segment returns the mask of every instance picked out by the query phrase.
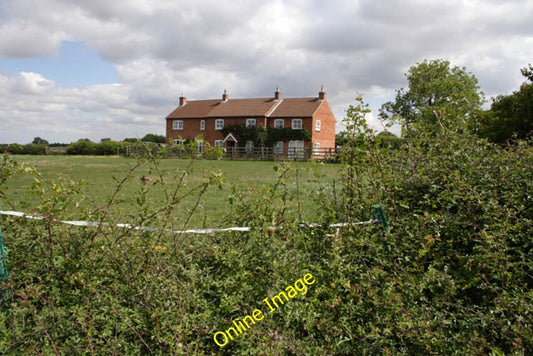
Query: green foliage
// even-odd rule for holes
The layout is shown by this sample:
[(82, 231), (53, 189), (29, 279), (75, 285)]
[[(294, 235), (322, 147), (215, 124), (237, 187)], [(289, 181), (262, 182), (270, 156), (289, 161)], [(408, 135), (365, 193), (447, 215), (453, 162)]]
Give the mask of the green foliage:
[(347, 199), (354, 198), (345, 209), (348, 219), (354, 210), (357, 216), (365, 206), (359, 202), (378, 201), (388, 208), (388, 214), (393, 227), (380, 241), (363, 237), (357, 242), (367, 249), (359, 252), (375, 288), (365, 289), (360, 281), (354, 284), (371, 295), (364, 298), (367, 310), (373, 311), (360, 321), (368, 327), (365, 339), (371, 344), (366, 349), (381, 353), (490, 354), (526, 354), (533, 349), (532, 339), (533, 331), (527, 320), (531, 320), (533, 308), (530, 292), (533, 272), (530, 261), (533, 256), (531, 237), (533, 233), (533, 179), (531, 142), (522, 142), (516, 147), (504, 150), (468, 134), (449, 129), (436, 136), (431, 130), (405, 140), (398, 150), (380, 150), (373, 136), (360, 121), (365, 111), (365, 105), (356, 105), (347, 114), (359, 128), (351, 137), (365, 139), (367, 151), (355, 150), (347, 158), (346, 190)]
[[(153, 156), (132, 163), (129, 174), (116, 180), (116, 187), (103, 204), (92, 200), (81, 183), (65, 178), (47, 179), (30, 166), (17, 166), (6, 158), (1, 169), (11, 173), (21, 170), (35, 179), (31, 191), (42, 198), (34, 210), (46, 219), (35, 221), (1, 217), (0, 221), (5, 243), (10, 249), (9, 270), (13, 278), (7, 283), (13, 297), (9, 312), (0, 312), (0, 354), (203, 354), (390, 355), (403, 354), (476, 355), (495, 354), (526, 355), (533, 351), (533, 264), (533, 174), (531, 141), (519, 141), (514, 146), (503, 148), (452, 127), (438, 132), (419, 129), (416, 135), (400, 140), (396, 149), (386, 149), (364, 120), (369, 108), (360, 97), (346, 111), (347, 142), (342, 159), (341, 182), (327, 179), (316, 164), (314, 177), (303, 180), (298, 164), (276, 164), (277, 180), (266, 185), (248, 181), (245, 186), (232, 185), (227, 204), (218, 202), (219, 209), (228, 210), (226, 225), (248, 225), (252, 231), (199, 235), (168, 232), (186, 227), (211, 196), (219, 195), (226, 181), (220, 172), (207, 172), (202, 179), (191, 177), (192, 166), (166, 173)], [(263, 309), (266, 318), (221, 349), (213, 342), (214, 332), (228, 329), (234, 320), (256, 309)], [(312, 273), (317, 282), (307, 291), (270, 314), (262, 302), (307, 273)], [(66, 227), (52, 219), (58, 216), (69, 219), (127, 223), (161, 228), (152, 232), (101, 225), (90, 227)], [(336, 229), (327, 228), (330, 223), (369, 221), (374, 203), (383, 205), (391, 227), (385, 232), (376, 224), (352, 225)], [(312, 201), (317, 211), (316, 227), (307, 226), (302, 209), (303, 201)], [(128, 192), (133, 209), (127, 212), (115, 206)], [(139, 170), (148, 164), (153, 180), (138, 180)], [(185, 219), (176, 217), (188, 198), (194, 198)], [(0, 188), (10, 183), (11, 174), (5, 173)], [(303, 184), (312, 184), (316, 189), (302, 191)], [(150, 193), (159, 190), (156, 200)]]
[(43, 144), (30, 144), (22, 145), (18, 144), (14, 143), (16, 144), (11, 144), (4, 147), (3, 151), (12, 154), (21, 154), (38, 155), (42, 155), (46, 154), (46, 151), (47, 145)]
[(346, 131), (342, 131), (337, 134), (336, 133), (335, 141), (335, 145), (338, 146), (343, 146), (346, 144), (347, 144), (348, 139), (347, 138), (347, 133)]
[(66, 155), (97, 155), (102, 156), (113, 155), (117, 155), (121, 153), (125, 153), (127, 147), (136, 147), (140, 146), (142, 147), (146, 146), (138, 141), (134, 144), (126, 142), (120, 142), (104, 139), (99, 143), (95, 143), (87, 139), (82, 139), (78, 141), (70, 144), (66, 147)]
[(94, 147), (94, 154), (97, 155), (117, 155), (118, 152), (119, 154), (120, 149), (123, 145), (120, 143), (115, 141), (107, 140), (101, 142)]
[(46, 145), (50, 144), (46, 140), (39, 137), (35, 137), (32, 142), (32, 144), (37, 145)]
[(400, 138), (391, 133), (386, 131), (383, 131), (376, 135), (376, 141), (379, 146), (386, 149), (395, 149), (401, 147), (403, 141), (402, 138)]
[(91, 155), (95, 154), (96, 150), (97, 144), (87, 139), (80, 139), (79, 141), (69, 144), (66, 149), (66, 153), (70, 155)]
[(162, 135), (151, 134), (147, 134), (140, 140), (143, 142), (147, 142), (165, 144), (166, 142), (166, 137)]
[(522, 75), (528, 79), (529, 81), (533, 82), (533, 66), (530, 64), (528, 64), (528, 67), (522, 68), (521, 71)]
[(224, 157), (225, 153), (223, 147), (215, 147), (210, 145), (206, 145), (204, 148), (204, 157), (208, 159), (220, 159)]
[(466, 72), (466, 69), (455, 66), (451, 66), (449, 61), (443, 60), (434, 60), (430, 61), (426, 60), (411, 67), (406, 74), (408, 85), (407, 89), (402, 88), (397, 91), (395, 101), (384, 103), (380, 111), (380, 116), (384, 119), (395, 122), (399, 122), (404, 126), (405, 134), (416, 132), (417, 130), (439, 132), (444, 128), (452, 126), (463, 129), (467, 127), (473, 127), (481, 110), (481, 106), (484, 100), (483, 93), (479, 91), (478, 81), (473, 74)]
[[(500, 95), (493, 100), (490, 110), (486, 111), (482, 117), (479, 132), (480, 136), (488, 138), (490, 141), (501, 144), (507, 142), (508, 140), (525, 139), (533, 133), (533, 83), (522, 83), (519, 90), (510, 95)], [(529, 69), (523, 68), (521, 72), (533, 82), (531, 64)]]
[(281, 141), (288, 142), (286, 141), (298, 140), (303, 141), (310, 140), (312, 136), (308, 130), (304, 129), (298, 130), (294, 130), (289, 127), (284, 128), (276, 128), (268, 129), (268, 137), (266, 141), (268, 146), (273, 146), (276, 142)]
[(276, 142), (281, 141), (287, 142), (293, 140), (311, 140), (311, 134), (307, 129), (298, 130), (294, 130), (291, 128), (276, 128), (266, 129), (260, 126), (247, 127), (242, 124), (237, 124), (235, 125), (227, 125), (222, 130), (223, 135), (226, 136), (230, 133), (234, 135), (238, 142), (239, 146), (244, 147), (247, 141), (253, 141), (255, 147), (272, 147)]

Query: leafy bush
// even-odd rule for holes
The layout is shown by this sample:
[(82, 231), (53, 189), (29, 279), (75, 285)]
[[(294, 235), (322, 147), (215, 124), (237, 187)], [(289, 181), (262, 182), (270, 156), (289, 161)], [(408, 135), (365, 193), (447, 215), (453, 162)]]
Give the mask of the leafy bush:
[(22, 145), (18, 144), (14, 143), (16, 144), (10, 144), (7, 148), (7, 152), (11, 153), (12, 154), (24, 154), (24, 148)]
[(91, 155), (95, 154), (97, 145), (89, 140), (83, 139), (76, 142), (72, 143), (67, 146), (66, 153), (70, 155)]
[[(60, 177), (55, 181), (45, 180), (35, 168), (19, 166), (5, 157), (0, 176), (0, 185), (9, 184), (10, 174), (20, 169), (36, 178), (32, 191), (42, 198), (35, 210), (46, 218), (38, 221), (0, 218), (5, 243), (10, 249), (8, 268), (12, 277), (5, 286), (14, 298), (0, 314), (0, 353), (15, 354), (303, 354), (317, 355), (390, 354), (504, 354), (527, 355), (533, 351), (532, 313), (533, 151), (528, 141), (503, 149), (450, 128), (439, 135), (418, 132), (388, 151), (365, 124), (366, 105), (359, 99), (347, 111), (347, 143), (343, 151), (342, 186), (328, 185), (318, 172), (314, 179), (315, 193), (301, 197), (291, 164), (277, 165), (278, 181), (270, 185), (233, 186), (226, 209), (228, 225), (250, 226), (251, 231), (193, 235), (168, 231), (187, 228), (188, 222), (174, 219), (183, 199), (194, 197), (196, 203), (190, 214), (197, 214), (208, 195), (225, 182), (218, 172), (207, 173), (203, 182), (188, 181), (188, 170), (174, 172), (182, 177), (178, 186), (167, 184), (153, 156), (138, 162), (124, 179), (117, 179), (117, 187), (105, 206), (81, 204), (91, 201), (79, 184)], [(303, 297), (299, 295), (270, 313), (262, 301), (292, 284), (308, 272), (317, 280)], [(221, 348), (214, 343), (213, 333), (233, 326), (232, 321), (252, 313), (254, 309), (262, 309), (266, 318)], [(382, 203), (391, 226), (385, 233), (377, 224), (352, 225), (333, 230), (327, 225), (338, 222), (358, 222), (372, 219), (371, 208), (374, 203)], [(124, 222), (161, 228), (154, 232), (101, 224), (93, 227), (70, 227), (56, 223), (56, 219)], [(126, 215), (114, 209), (114, 201), (123, 199), (125, 182), (134, 179), (137, 185), (132, 201), (138, 213)], [(299, 207), (288, 202), (312, 199), (320, 212), (317, 226), (304, 225)], [(157, 178), (150, 182), (134, 178), (137, 168), (147, 164)], [(146, 198), (152, 188), (161, 192), (155, 202)]]
[(97, 155), (117, 155), (121, 146), (121, 144), (117, 142), (109, 140), (106, 140), (106, 141), (99, 142), (101, 143), (95, 145), (94, 150), (94, 154)]
[(24, 154), (37, 155), (45, 155), (46, 153), (47, 145), (43, 144), (28, 144), (23, 146), (23, 150)]
[(204, 157), (208, 159), (220, 159), (224, 157), (224, 148), (222, 147), (215, 147), (210, 145), (206, 145), (204, 148)]

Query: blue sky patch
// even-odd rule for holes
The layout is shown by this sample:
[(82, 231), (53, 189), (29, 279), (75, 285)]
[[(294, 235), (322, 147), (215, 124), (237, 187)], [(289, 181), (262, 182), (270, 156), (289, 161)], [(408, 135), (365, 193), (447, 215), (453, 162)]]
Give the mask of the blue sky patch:
[(63, 41), (58, 55), (53, 57), (13, 58), (6, 58), (0, 57), (0, 71), (9, 73), (30, 72), (34, 72), (42, 75), (47, 79), (55, 80), (56, 85), (66, 88), (73, 87), (84, 87), (89, 85), (114, 83), (118, 82), (118, 75), (113, 65), (100, 57), (97, 52), (89, 48), (82, 42)]

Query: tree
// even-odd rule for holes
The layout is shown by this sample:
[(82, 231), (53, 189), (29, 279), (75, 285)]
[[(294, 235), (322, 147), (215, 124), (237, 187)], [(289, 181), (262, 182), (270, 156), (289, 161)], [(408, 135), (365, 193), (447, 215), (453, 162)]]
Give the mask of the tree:
[(533, 82), (533, 66), (530, 64), (528, 64), (528, 67), (522, 68), (521, 71), (522, 75), (528, 79), (532, 82)]
[(533, 68), (530, 63), (529, 68), (520, 69), (522, 73), (531, 83), (524, 82), (521, 86), (519, 90), (510, 95), (500, 95), (494, 99), (490, 109), (483, 114), (480, 125), (480, 135), (496, 143), (503, 143), (514, 138), (519, 139), (524, 139), (531, 135), (533, 131)]
[(39, 137), (35, 137), (32, 142), (32, 144), (41, 145), (47, 145), (49, 144), (48, 141), (45, 140)]
[(425, 60), (411, 67), (406, 74), (408, 85), (407, 89), (402, 88), (397, 91), (395, 101), (384, 103), (380, 111), (380, 118), (394, 122), (400, 121), (404, 126), (404, 130), (408, 133), (417, 126), (422, 129), (437, 132), (444, 126), (453, 126), (462, 130), (467, 124), (471, 127), (475, 126), (475, 119), (481, 111), (481, 106), (484, 100), (484, 95), (479, 89), (478, 82), (473, 74), (466, 72), (464, 67), (451, 66), (449, 61), (437, 59), (429, 61)]
[(348, 134), (346, 131), (342, 131), (335, 135), (335, 145), (338, 146), (342, 146), (346, 144), (348, 140), (347, 135)]
[(143, 142), (162, 143), (162, 144), (166, 143), (166, 137), (162, 135), (151, 134), (147, 134), (140, 140)]

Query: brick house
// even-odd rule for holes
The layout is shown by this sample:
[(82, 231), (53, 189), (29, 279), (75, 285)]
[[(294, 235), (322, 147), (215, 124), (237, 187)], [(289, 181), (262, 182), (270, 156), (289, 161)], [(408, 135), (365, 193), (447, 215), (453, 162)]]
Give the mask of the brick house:
[(200, 151), (206, 143), (212, 146), (225, 148), (229, 150), (244, 148), (251, 151), (259, 146), (258, 142), (250, 139), (243, 139), (242, 130), (262, 130), (275, 141), (269, 140), (263, 141), (261, 146), (266, 146), (276, 153), (291, 157), (296, 151), (303, 152), (311, 152), (315, 156), (323, 155), (326, 150), (334, 150), (335, 144), (335, 118), (327, 101), (326, 94), (323, 87), (317, 97), (299, 98), (283, 98), (278, 88), (271, 98), (230, 99), (225, 90), (221, 99), (187, 101), (183, 94), (180, 98), (179, 106), (166, 117), (166, 134), (167, 142), (172, 145), (180, 145), (187, 141), (197, 140)]

